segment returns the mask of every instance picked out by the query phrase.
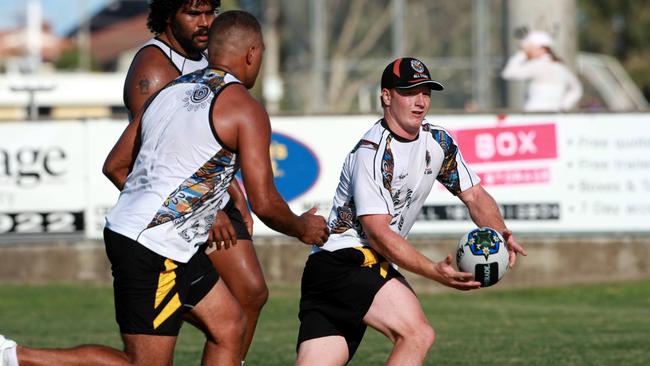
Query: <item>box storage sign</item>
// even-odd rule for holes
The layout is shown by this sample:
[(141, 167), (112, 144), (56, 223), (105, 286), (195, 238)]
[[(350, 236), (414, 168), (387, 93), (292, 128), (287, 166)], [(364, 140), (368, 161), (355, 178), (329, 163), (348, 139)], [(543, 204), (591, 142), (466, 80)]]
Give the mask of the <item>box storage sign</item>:
[[(650, 231), (650, 161), (650, 114), (602, 114), (598, 115), (538, 115), (512, 116), (502, 119), (488, 116), (454, 117), (439, 117), (436, 121), (449, 128), (457, 140), (466, 160), (482, 179), (482, 184), (497, 200), (510, 227), (516, 230), (532, 232), (629, 232)], [(431, 194), (424, 210), (426, 214), (418, 230), (441, 230), (458, 227), (460, 222), (468, 223), (467, 213), (456, 199), (443, 194)]]

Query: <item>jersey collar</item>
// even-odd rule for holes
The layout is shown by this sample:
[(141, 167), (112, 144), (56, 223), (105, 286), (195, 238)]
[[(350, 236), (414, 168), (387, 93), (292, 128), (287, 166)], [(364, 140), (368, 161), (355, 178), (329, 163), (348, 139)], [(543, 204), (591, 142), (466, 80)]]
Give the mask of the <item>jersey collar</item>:
[(386, 118), (382, 118), (380, 122), (382, 126), (383, 127), (389, 131), (394, 138), (396, 140), (403, 143), (408, 143), (413, 142), (419, 139), (419, 134), (412, 139), (408, 139), (401, 136), (392, 131), (389, 126), (385, 119)]

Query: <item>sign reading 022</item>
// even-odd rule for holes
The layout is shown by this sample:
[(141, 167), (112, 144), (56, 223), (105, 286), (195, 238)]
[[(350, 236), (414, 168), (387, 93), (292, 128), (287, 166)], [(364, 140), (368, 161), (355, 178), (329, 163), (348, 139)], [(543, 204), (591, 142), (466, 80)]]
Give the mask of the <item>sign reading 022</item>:
[(10, 213), (0, 212), (0, 234), (12, 233), (13, 234), (56, 233), (73, 233), (82, 231), (84, 226), (83, 221), (83, 212), (32, 212)]

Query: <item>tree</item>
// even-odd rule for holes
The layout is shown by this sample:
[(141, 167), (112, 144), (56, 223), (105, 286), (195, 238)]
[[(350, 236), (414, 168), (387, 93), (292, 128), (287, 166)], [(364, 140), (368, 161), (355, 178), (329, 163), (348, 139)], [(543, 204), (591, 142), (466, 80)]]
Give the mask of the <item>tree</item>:
[(650, 44), (648, 40), (648, 29), (650, 29), (650, 1), (646, 0), (580, 0), (578, 4), (579, 8), (579, 44), (582, 51), (608, 54), (616, 57), (621, 62), (632, 78), (642, 91), (646, 99), (650, 101), (650, 63), (646, 60), (650, 59)]

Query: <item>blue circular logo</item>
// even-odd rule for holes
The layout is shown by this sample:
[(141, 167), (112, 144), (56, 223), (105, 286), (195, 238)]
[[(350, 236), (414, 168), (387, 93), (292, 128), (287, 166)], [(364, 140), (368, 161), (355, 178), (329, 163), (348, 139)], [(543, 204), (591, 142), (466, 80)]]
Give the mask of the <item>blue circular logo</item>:
[(299, 141), (286, 135), (273, 132), (271, 141), (270, 152), (274, 175), (275, 184), (283, 198), (288, 202), (302, 195), (311, 189), (316, 182), (319, 175), (320, 169), (319, 163), (315, 154), (305, 145)]
[[(305, 145), (299, 141), (293, 138), (283, 134), (274, 132), (271, 139), (270, 154), (274, 177), (274, 182), (283, 199), (288, 202), (299, 197), (311, 189), (317, 181), (320, 171), (320, 166), (316, 155)], [(239, 171), (236, 177), (241, 181), (241, 171)], [(243, 188), (243, 183), (239, 185)]]

